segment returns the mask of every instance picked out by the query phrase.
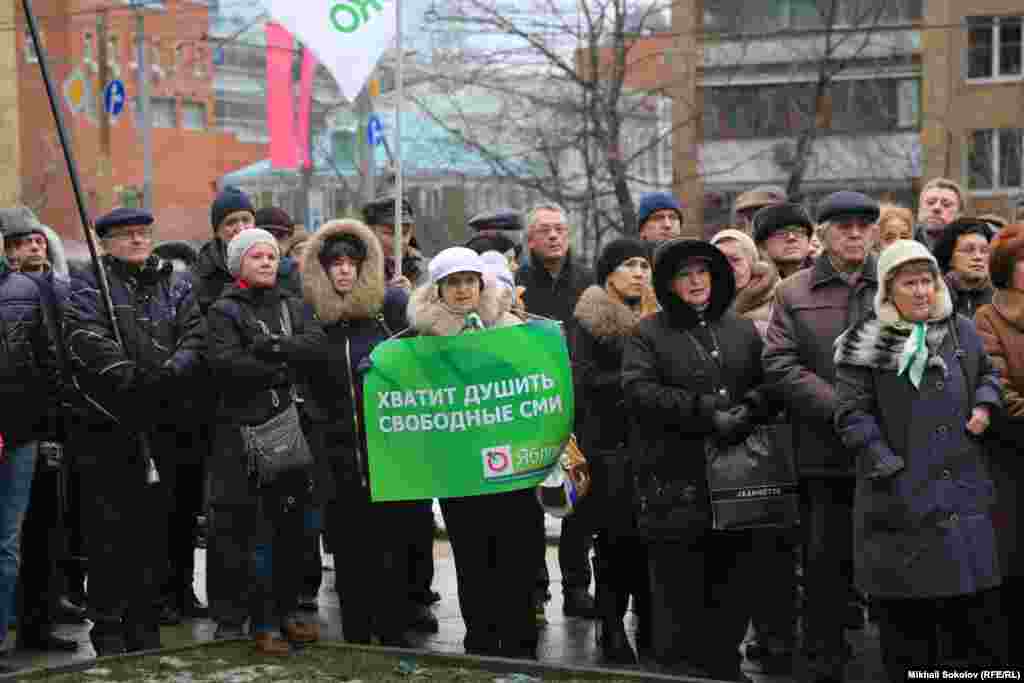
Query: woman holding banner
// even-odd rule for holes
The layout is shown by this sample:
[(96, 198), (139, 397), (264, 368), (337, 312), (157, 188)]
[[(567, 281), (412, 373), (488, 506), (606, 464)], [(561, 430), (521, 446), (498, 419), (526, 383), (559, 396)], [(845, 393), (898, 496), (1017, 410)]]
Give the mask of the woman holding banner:
[[(442, 499), (441, 506), (456, 564), (460, 609), (467, 631), (464, 641), (465, 651), (470, 654), (524, 658), (536, 658), (537, 633), (532, 606), (534, 567), (529, 561), (535, 542), (532, 527), (523, 527), (518, 522), (536, 514), (537, 501), (532, 488), (516, 491), (467, 497)], [(511, 300), (500, 296), (500, 284), (485, 278), (487, 267), (479, 255), (466, 247), (451, 247), (439, 253), (429, 264), (430, 281), (413, 292), (409, 306), (410, 325), (421, 336), (451, 336), (482, 329), (520, 324), (521, 320), (509, 312)]]
[(336, 563), (338, 593), (341, 598), (343, 633), (346, 642), (368, 644), (375, 633), (383, 646), (414, 647), (403, 632), (412, 624), (437, 632), (437, 620), (427, 607), (410, 601), (409, 561), (417, 540), (426, 532), (422, 527), (432, 521), (430, 501), (372, 502), (370, 496), (365, 423), (362, 407), (363, 371), (368, 366), (370, 353), (379, 344), (408, 327), (405, 315), (407, 297), (403, 289), (385, 286), (385, 257), (380, 242), (369, 227), (358, 221), (349, 219), (328, 221), (311, 239), (301, 273), (305, 300), (312, 305), (323, 327), (305, 336), (279, 340), (277, 345), (259, 350), (266, 357), (287, 360), (305, 379), (311, 393), (305, 408), (313, 423), (310, 440), (314, 451), (328, 468), (333, 485), (328, 495), (327, 522), (330, 533), (360, 550), (360, 555)]
[[(599, 640), (604, 661), (609, 664), (636, 664), (637, 658), (631, 647), (623, 625), (627, 604), (632, 594), (641, 620), (649, 613), (645, 546), (637, 542), (632, 521), (631, 475), (627, 445), (628, 423), (622, 419), (625, 401), (621, 385), (621, 371), (624, 346), (643, 316), (656, 312), (657, 306), (651, 286), (650, 250), (647, 243), (634, 239), (618, 239), (605, 246), (596, 264), (597, 283), (585, 290), (576, 305), (571, 339), (575, 390), (577, 435), (591, 468), (593, 488), (588, 506), (596, 536), (594, 560), (597, 608), (600, 620)], [(638, 648), (645, 648), (649, 635), (642, 622), (637, 631)]]
[(648, 540), (648, 573), (651, 586), (651, 650), (655, 665), (671, 673), (701, 674), (718, 679), (740, 680), (738, 648), (755, 603), (772, 590), (759, 579), (759, 557), (775, 548), (763, 542), (766, 531), (713, 531), (705, 457), (707, 439), (720, 446), (742, 443), (758, 421), (776, 414), (764, 388), (761, 356), (763, 341), (752, 321), (739, 318), (729, 310), (736, 291), (733, 271), (726, 257), (714, 246), (702, 241), (679, 239), (664, 243), (657, 252), (653, 276), (655, 294), (663, 310), (640, 321), (634, 334), (626, 339), (621, 382), (632, 421), (630, 439), (638, 527)]

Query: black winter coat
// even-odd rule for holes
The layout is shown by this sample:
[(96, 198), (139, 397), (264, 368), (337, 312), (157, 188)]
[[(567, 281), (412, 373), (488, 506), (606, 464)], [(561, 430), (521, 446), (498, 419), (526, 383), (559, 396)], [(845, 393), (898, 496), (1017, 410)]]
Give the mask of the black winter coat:
[(196, 294), (196, 298), (202, 315), (206, 315), (210, 307), (221, 295), (227, 286), (233, 284), (234, 280), (227, 267), (225, 248), (222, 242), (218, 238), (214, 238), (202, 246), (192, 272)]
[(621, 382), (621, 373), (625, 346), (640, 320), (639, 314), (622, 303), (611, 298), (603, 287), (593, 285), (584, 291), (576, 307), (571, 343), (576, 411), (576, 436), (591, 468), (593, 488), (590, 496), (589, 513), (595, 528), (622, 531), (632, 528), (632, 474), (630, 469), (628, 448), (629, 422), (625, 419), (626, 401)]
[(516, 284), (525, 288), (522, 299), (526, 310), (530, 314), (554, 319), (563, 323), (566, 335), (571, 334), (571, 328), (574, 323), (574, 312), (578, 301), (584, 290), (595, 283), (595, 277), (592, 270), (571, 259), (571, 254), (567, 254), (565, 263), (557, 278), (553, 278), (539, 259), (532, 255), (530, 261), (516, 272)]
[[(198, 349), (180, 343), (188, 336), (192, 304), (192, 283), (189, 274), (175, 273), (170, 264), (153, 257), (140, 269), (108, 256), (101, 260), (106, 271), (123, 346), (118, 345), (100, 294), (94, 270), (82, 270), (72, 279), (64, 326), (68, 356), (79, 392), (92, 410), (85, 419), (92, 426), (86, 430), (99, 440), (94, 447), (75, 448), (79, 464), (96, 463), (107, 457), (110, 448), (125, 455), (136, 450), (124, 433), (150, 432), (157, 436), (173, 435), (182, 416), (179, 410), (183, 395), (190, 390), (186, 380), (200, 361)], [(174, 453), (154, 453), (158, 460)]]
[(208, 362), (220, 390), (216, 412), (215, 447), (207, 462), (210, 503), (214, 505), (251, 503), (257, 491), (256, 483), (250, 476), (247, 457), (239, 426), (260, 424), (291, 407), (294, 375), (283, 362), (262, 360), (254, 355), (252, 346), (265, 332), (258, 321), (262, 321), (270, 334), (283, 335), (282, 306), (287, 305), (290, 313), (293, 334), (303, 335), (316, 323), (308, 319), (301, 301), (284, 295), (276, 288), (243, 288), (235, 284), (228, 287), (210, 309), (208, 315)]
[(4, 406), (0, 414), (0, 432), (3, 436), (6, 448), (46, 436), (39, 431), (51, 422), (48, 417), (55, 414), (60, 383), (55, 353), (55, 341), (50, 335), (43, 301), (37, 284), (29, 277), (12, 271), (4, 258), (0, 255), (0, 405)]

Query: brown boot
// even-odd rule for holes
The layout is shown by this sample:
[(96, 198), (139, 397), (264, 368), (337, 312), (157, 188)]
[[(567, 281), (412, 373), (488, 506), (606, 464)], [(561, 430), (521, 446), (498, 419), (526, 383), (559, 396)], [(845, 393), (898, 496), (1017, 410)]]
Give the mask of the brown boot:
[(311, 643), (320, 640), (320, 626), (316, 623), (304, 623), (296, 621), (291, 621), (285, 625), (285, 637), (290, 641), (296, 643)]
[(273, 633), (265, 632), (255, 634), (255, 640), (256, 650), (258, 654), (281, 657), (290, 655), (291, 649), (287, 641), (275, 637)]

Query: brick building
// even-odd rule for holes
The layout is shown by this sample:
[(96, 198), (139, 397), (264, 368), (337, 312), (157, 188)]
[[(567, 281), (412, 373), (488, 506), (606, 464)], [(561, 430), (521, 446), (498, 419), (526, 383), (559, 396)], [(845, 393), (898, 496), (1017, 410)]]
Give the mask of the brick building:
[[(219, 131), (216, 126), (212, 52), (217, 46), (208, 39), (209, 3), (192, 0), (168, 0), (162, 3), (149, 3), (145, 12), (145, 38), (152, 117), (153, 210), (157, 219), (158, 239), (206, 239), (210, 236), (209, 205), (215, 193), (215, 182), (223, 173), (266, 156), (266, 144), (241, 141), (234, 133)], [(137, 108), (136, 11), (127, 3), (112, 3), (107, 0), (41, 0), (34, 3), (50, 65), (92, 216), (132, 199), (143, 184), (142, 140)], [(13, 36), (17, 67), (19, 136), (21, 162), (19, 199), (72, 242), (72, 253), (81, 235), (78, 218), (45, 91), (19, 3), (4, 0), (4, 12), (18, 5), (18, 32), (3, 32), (3, 41)], [(102, 76), (123, 80), (128, 101), (121, 116), (103, 122)], [(100, 64), (100, 53), (106, 51), (106, 65)], [(109, 145), (100, 144), (109, 135)]]

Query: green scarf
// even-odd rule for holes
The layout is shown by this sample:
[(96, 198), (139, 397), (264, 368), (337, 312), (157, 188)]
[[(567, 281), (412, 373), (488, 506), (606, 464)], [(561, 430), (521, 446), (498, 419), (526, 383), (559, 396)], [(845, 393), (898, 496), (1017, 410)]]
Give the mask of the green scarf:
[(900, 355), (898, 376), (902, 376), (905, 372), (915, 388), (919, 389), (927, 365), (928, 351), (926, 342), (927, 332), (927, 324), (923, 322), (913, 323), (912, 331)]

